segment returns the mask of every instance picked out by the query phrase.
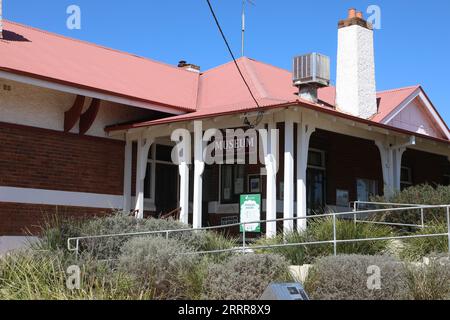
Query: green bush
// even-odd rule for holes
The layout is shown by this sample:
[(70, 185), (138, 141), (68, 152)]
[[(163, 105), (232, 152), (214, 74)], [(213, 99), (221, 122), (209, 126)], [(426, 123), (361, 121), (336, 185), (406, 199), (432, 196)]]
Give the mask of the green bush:
[[(63, 251), (43, 251), (29, 250), (15, 252), (0, 258), (0, 300), (71, 300), (75, 299), (104, 300), (127, 300), (148, 299), (152, 297), (152, 292), (137, 290), (138, 286), (127, 273), (113, 272), (107, 264), (98, 262), (85, 254), (79, 262), (69, 261)], [(81, 288), (77, 290), (70, 290), (66, 288), (67, 275), (66, 270), (71, 265), (79, 265), (81, 270)]]
[[(440, 236), (438, 237), (434, 236), (432, 237), (426, 237), (414, 238), (403, 240), (403, 248), (400, 252), (400, 258), (410, 261), (421, 261), (423, 257), (431, 254), (448, 253), (448, 236)], [(432, 222), (427, 224), (427, 228), (421, 229), (411, 235), (423, 235), (440, 234), (444, 234), (448, 232), (448, 228), (447, 223), (439, 222)]]
[[(427, 184), (407, 188), (396, 194), (391, 198), (387, 199), (382, 196), (372, 197), (370, 201), (381, 202), (410, 204), (427, 205), (446, 205), (450, 204), (450, 186), (438, 186), (434, 187)], [(420, 210), (409, 210), (407, 211), (401, 211), (391, 212), (387, 211), (386, 214), (380, 215), (376, 215), (375, 218), (382, 221), (398, 223), (416, 224), (420, 224)], [(446, 216), (446, 209), (424, 209), (424, 220), (426, 224), (437, 220), (444, 221)], [(387, 207), (378, 207), (382, 209)], [(377, 209), (372, 207), (369, 209)]]
[(32, 244), (32, 248), (39, 250), (49, 250), (53, 251), (64, 250), (67, 248), (67, 239), (70, 238), (79, 236), (81, 232), (82, 221), (68, 218), (61, 217), (56, 213), (55, 215), (46, 217), (45, 221), (40, 227), (40, 237), (39, 241)]
[[(291, 232), (284, 235), (280, 235), (273, 239), (263, 239), (257, 242), (254, 246), (265, 245), (270, 245), (288, 243), (320, 242), (333, 240), (333, 218), (318, 218), (316, 219), (311, 219), (306, 231), (300, 232)], [(274, 248), (257, 251), (264, 252), (274, 252), (282, 255), (293, 264), (298, 265), (313, 263), (316, 258), (332, 255), (334, 251), (333, 244), (316, 244), (310, 245), (291, 246)], [(372, 224), (360, 223), (355, 224), (352, 220), (336, 219), (336, 234), (338, 240), (373, 238), (378, 238), (390, 236), (394, 233), (390, 227)], [(373, 255), (383, 253), (387, 250), (390, 242), (383, 240), (367, 241), (344, 243), (338, 243), (337, 248), (338, 253), (343, 254), (362, 254)]]
[(129, 273), (137, 282), (142, 284), (144, 292), (149, 290), (154, 292), (154, 297), (158, 299), (181, 299), (192, 298), (185, 293), (193, 290), (192, 284), (198, 285), (203, 273), (197, 269), (203, 265), (199, 256), (191, 253), (192, 249), (176, 239), (167, 239), (160, 237), (142, 237), (132, 239), (125, 243), (122, 247), (118, 265), (119, 270)]
[(214, 300), (255, 300), (259, 298), (270, 283), (277, 281), (291, 281), (286, 260), (282, 256), (271, 254), (250, 254), (240, 255), (232, 256), (226, 263), (211, 265), (208, 270), (207, 276), (204, 282), (203, 295), (203, 299)]
[[(305, 285), (305, 289), (311, 299), (318, 300), (390, 300), (405, 299), (407, 292), (404, 277), (404, 269), (403, 264), (394, 258), (387, 256), (339, 255), (341, 256), (330, 256), (319, 259), (309, 272)], [(370, 274), (368, 268), (371, 266), (376, 266), (380, 269), (381, 281), (381, 285), (380, 289), (368, 289), (368, 283)]]
[(406, 268), (406, 277), (408, 289), (408, 298), (415, 300), (450, 300), (450, 267), (449, 256), (441, 257), (442, 258), (436, 257), (430, 258), (429, 264), (409, 264)]

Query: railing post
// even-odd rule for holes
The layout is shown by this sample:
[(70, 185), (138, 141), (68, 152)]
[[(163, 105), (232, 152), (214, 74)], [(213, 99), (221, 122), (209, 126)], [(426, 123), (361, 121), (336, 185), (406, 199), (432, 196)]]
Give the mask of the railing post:
[(243, 229), (243, 235), (242, 240), (243, 238), (242, 242), (243, 240), (242, 249), (244, 255), (246, 252), (246, 228), (245, 230), (246, 225), (245, 223), (242, 225)]
[(446, 211), (447, 209), (447, 224), (448, 230), (447, 228), (448, 234), (447, 232), (448, 240), (448, 251), (450, 254), (450, 206), (447, 206)]
[[(355, 201), (353, 205), (354, 208), (353, 209), (354, 213), (355, 212), (357, 212), (357, 203), (359, 202)], [(357, 222), (357, 214), (355, 213), (354, 216), (354, 224), (358, 223)]]
[(169, 231), (164, 232), (166, 233), (166, 240), (169, 240)]
[(421, 210), (421, 222), (422, 228), (425, 228), (424, 219), (424, 210), (423, 208), (419, 209)]
[(76, 239), (76, 259), (78, 262), (79, 250), (79, 239)]
[(336, 227), (336, 214), (337, 213), (333, 212), (333, 240), (334, 252), (334, 256), (337, 256), (337, 244)]

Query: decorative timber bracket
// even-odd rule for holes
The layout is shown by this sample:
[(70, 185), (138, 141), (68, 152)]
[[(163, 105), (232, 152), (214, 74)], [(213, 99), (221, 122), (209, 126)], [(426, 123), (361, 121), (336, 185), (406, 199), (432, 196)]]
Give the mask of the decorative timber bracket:
[(72, 107), (64, 113), (64, 132), (70, 132), (75, 126), (79, 120), (79, 134), (84, 136), (89, 129), (90, 129), (96, 118), (98, 114), (100, 107), (101, 102), (99, 99), (93, 98), (88, 109), (83, 113), (82, 113), (86, 98), (85, 96), (77, 95)]

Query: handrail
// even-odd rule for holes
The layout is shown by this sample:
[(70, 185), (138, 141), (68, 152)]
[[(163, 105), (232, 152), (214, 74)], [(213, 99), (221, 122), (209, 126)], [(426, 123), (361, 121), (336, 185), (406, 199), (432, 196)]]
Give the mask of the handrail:
[(400, 206), (417, 207), (421, 207), (426, 206), (428, 205), (418, 204), (413, 204), (397, 203), (393, 203), (377, 202), (361, 201), (357, 200), (359, 201), (352, 201), (351, 200), (350, 205), (353, 203), (354, 204), (370, 204), (377, 205), (396, 206)]
[[(354, 215), (354, 223), (363, 223), (382, 224), (394, 226), (402, 226), (406, 227), (425, 228), (424, 215), (424, 210), (427, 205), (419, 204), (392, 203), (378, 202), (361, 201), (353, 201), (349, 203), (350, 207), (353, 207), (353, 211), (356, 212), (358, 211), (358, 204), (364, 204), (384, 206), (403, 207), (415, 207), (420, 210), (421, 225), (413, 224), (388, 223), (383, 223), (370, 221), (366, 221), (358, 220), (356, 215)], [(384, 210), (389, 210), (393, 208), (387, 208)]]
[[(450, 254), (450, 205), (423, 205), (414, 207), (391, 208), (387, 209), (391, 212), (423, 209), (446, 209), (447, 217), (448, 233), (436, 234), (392, 237), (361, 239), (349, 239), (341, 240), (337, 239), (336, 224), (336, 218), (342, 216), (355, 215), (371, 213), (381, 213), (386, 211), (386, 209), (380, 209), (357, 211), (323, 214), (310, 216), (262, 220), (246, 222), (242, 222), (221, 226), (217, 226), (198, 228), (190, 228), (166, 230), (142, 232), (112, 234), (77, 237), (67, 239), (67, 247), (69, 251), (74, 251), (78, 257), (79, 251), (79, 244), (81, 240), (94, 239), (100, 239), (116, 237), (124, 237), (141, 236), (163, 234), (168, 240), (170, 233), (195, 232), (228, 228), (240, 226), (244, 226), (243, 230), (242, 247), (230, 249), (208, 251), (209, 253), (238, 251), (247, 252), (245, 232), (245, 226), (251, 224), (264, 224), (286, 221), (294, 221), (328, 217), (333, 217), (333, 240), (328, 241), (310, 242), (295, 244), (286, 244), (266, 246), (264, 248), (269, 248), (283, 246), (308, 245), (332, 243), (334, 248), (334, 254), (337, 255), (337, 244), (342, 243), (364, 241), (404, 239), (428, 237), (448, 236), (449, 250)], [(257, 249), (260, 247), (252, 247), (252, 249)], [(75, 246), (70, 245), (75, 241)]]

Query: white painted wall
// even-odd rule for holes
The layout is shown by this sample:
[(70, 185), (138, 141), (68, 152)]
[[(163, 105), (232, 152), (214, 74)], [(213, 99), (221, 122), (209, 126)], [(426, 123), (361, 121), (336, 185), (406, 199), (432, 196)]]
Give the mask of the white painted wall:
[(349, 114), (367, 119), (377, 112), (374, 50), (373, 31), (357, 25), (340, 28), (338, 32), (338, 47), (337, 68), (336, 91), (336, 102), (338, 109)]
[(435, 123), (433, 123), (431, 116), (428, 115), (424, 106), (416, 99), (407, 106), (392, 119), (388, 124), (395, 127), (422, 134), (439, 138), (442, 138), (442, 134)]
[(123, 196), (88, 193), (38, 189), (26, 188), (6, 187), (0, 186), (0, 202), (46, 205), (65, 206), (110, 209), (121, 209), (123, 206)]
[[(73, 94), (66, 93), (3, 79), (0, 79), (0, 121), (10, 123), (36, 127), (60, 131), (64, 131), (64, 113), (71, 108), (76, 96)], [(104, 130), (105, 126), (141, 119), (148, 115), (151, 111), (122, 105), (107, 101), (102, 102), (97, 118), (87, 135), (99, 137), (108, 137)], [(91, 98), (86, 99), (83, 112), (90, 106)], [(3, 90), (3, 84), (11, 86), (12, 90), (8, 91)], [(71, 132), (78, 133), (78, 123)]]
[(7, 253), (15, 250), (27, 248), (29, 245), (38, 241), (38, 237), (18, 236), (1, 236), (0, 239), (0, 257), (6, 254)]

